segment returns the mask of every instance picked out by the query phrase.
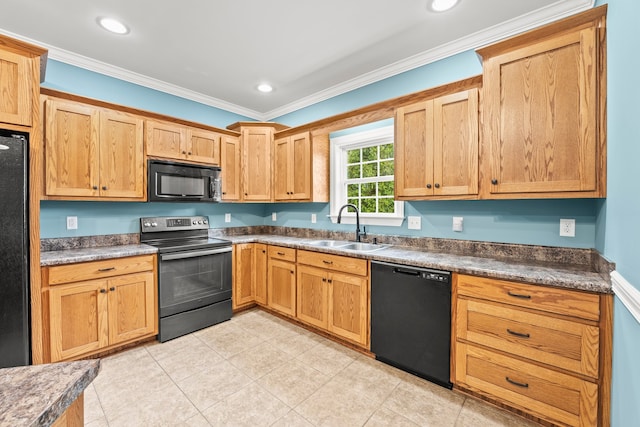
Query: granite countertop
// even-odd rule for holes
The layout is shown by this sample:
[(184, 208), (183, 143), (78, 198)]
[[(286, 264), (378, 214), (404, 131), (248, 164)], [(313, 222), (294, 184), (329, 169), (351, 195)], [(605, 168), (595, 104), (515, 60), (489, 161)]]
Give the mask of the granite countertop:
[(45, 251), (41, 252), (40, 261), (41, 266), (48, 266), (100, 260), (158, 253), (156, 248), (150, 245), (140, 244), (129, 244), (125, 245), (104, 246), (89, 248), (79, 248)]
[[(545, 248), (545, 255), (540, 257), (535, 248), (520, 250), (515, 254), (508, 252), (514, 250), (514, 245), (500, 245), (488, 243), (486, 248), (465, 248), (464, 253), (443, 241), (438, 240), (435, 246), (433, 238), (429, 247), (405, 246), (392, 241), (390, 247), (370, 252), (360, 252), (338, 248), (314, 246), (313, 242), (325, 239), (321, 237), (315, 237), (275, 234), (254, 234), (228, 235), (210, 230), (210, 235), (228, 240), (235, 244), (256, 242), (333, 254), (344, 255), (371, 260), (438, 269), (479, 276), (602, 293), (612, 293), (611, 283), (607, 278), (609, 274), (596, 272), (591, 265), (586, 265), (583, 259), (579, 262), (572, 258), (573, 252), (565, 248)], [(157, 253), (157, 248), (142, 244), (116, 244), (112, 246), (107, 246), (41, 251), (41, 265), (46, 266)], [(524, 245), (515, 245), (519, 250)], [(550, 258), (559, 262), (549, 262)]]
[(49, 426), (74, 402), (98, 374), (100, 367), (100, 359), (17, 367), (0, 369), (0, 427), (39, 426)]
[(289, 247), (333, 254), (344, 255), (378, 261), (451, 271), (465, 274), (551, 286), (602, 293), (612, 293), (611, 283), (604, 278), (600, 273), (592, 271), (585, 266), (579, 266), (547, 262), (506, 259), (465, 255), (443, 252), (436, 252), (413, 247), (394, 245), (383, 249), (370, 252), (359, 252), (330, 247), (322, 247), (314, 246), (312, 242), (323, 239), (314, 239), (272, 235), (232, 235), (224, 237), (235, 244), (255, 242)]

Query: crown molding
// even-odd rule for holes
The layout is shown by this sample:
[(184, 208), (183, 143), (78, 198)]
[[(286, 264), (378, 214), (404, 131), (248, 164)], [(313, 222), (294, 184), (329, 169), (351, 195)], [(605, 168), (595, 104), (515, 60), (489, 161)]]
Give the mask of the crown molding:
[(580, 12), (592, 8), (596, 0), (570, 0), (568, 1), (558, 1), (546, 7), (477, 32), (381, 68), (321, 91), (314, 94), (265, 113), (264, 120), (270, 120), (348, 92), (402, 73), (466, 51), (476, 49), (509, 37)]
[(556, 2), (546, 7), (435, 48), (378, 69), (267, 112), (259, 112), (213, 97), (118, 67), (9, 32), (0, 29), (0, 33), (48, 49), (51, 59), (111, 77), (163, 92), (260, 121), (267, 121), (365, 86), (468, 50), (475, 49), (497, 41), (593, 7), (596, 0), (565, 0)]

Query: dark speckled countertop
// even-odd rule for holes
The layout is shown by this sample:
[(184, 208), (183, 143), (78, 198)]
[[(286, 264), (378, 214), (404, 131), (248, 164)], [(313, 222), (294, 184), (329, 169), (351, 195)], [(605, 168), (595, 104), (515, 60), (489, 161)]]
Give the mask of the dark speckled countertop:
[(100, 367), (100, 361), (96, 359), (80, 361), (18, 367), (0, 369), (0, 427), (41, 426), (49, 426), (74, 402), (98, 374)]
[[(326, 239), (348, 240), (352, 238), (352, 234), (282, 227), (257, 226), (232, 229), (211, 229), (208, 234), (212, 237), (221, 237), (236, 243), (257, 242), (294, 248), (350, 256), (378, 261), (438, 269), (479, 276), (602, 293), (612, 293), (609, 273), (615, 267), (592, 249), (578, 249), (427, 238), (412, 238), (382, 235), (368, 237), (368, 242), (376, 237), (380, 243), (392, 245), (387, 248), (370, 252), (359, 252), (337, 248), (313, 246), (314, 241)], [(42, 243), (41, 266), (73, 263), (155, 253), (157, 248), (138, 243), (136, 234), (119, 236), (98, 236), (81, 241), (74, 239), (52, 239)]]

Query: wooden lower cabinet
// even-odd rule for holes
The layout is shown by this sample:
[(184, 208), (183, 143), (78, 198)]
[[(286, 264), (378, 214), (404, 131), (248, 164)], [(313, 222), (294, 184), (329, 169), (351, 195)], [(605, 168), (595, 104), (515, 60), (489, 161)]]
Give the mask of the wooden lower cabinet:
[(255, 287), (254, 283), (255, 277), (255, 244), (251, 243), (245, 244), (236, 244), (233, 248), (233, 276), (232, 299), (232, 306), (234, 310), (255, 304)]
[(268, 260), (267, 249), (267, 244), (256, 243), (254, 244), (255, 252), (255, 263), (254, 265), (255, 277), (254, 281), (255, 285), (255, 302), (260, 305), (266, 306), (268, 303), (267, 280), (267, 264)]
[(609, 399), (611, 364), (611, 297), (606, 295), (484, 278), (458, 274), (454, 280), (455, 309), (453, 354), (455, 387), (481, 395), (554, 424), (573, 426), (609, 425)]
[[(78, 271), (85, 271), (87, 274), (73, 275), (75, 282), (51, 285), (48, 290), (49, 349), (51, 362), (77, 358), (125, 343), (130, 342), (157, 334), (157, 301), (155, 261), (154, 256), (128, 258), (137, 266), (152, 265), (153, 270), (119, 275), (116, 264), (126, 265), (126, 260), (113, 260), (114, 267), (102, 267), (106, 261), (78, 264)], [(43, 277), (62, 278), (56, 272), (56, 267), (45, 267)], [(70, 266), (60, 266), (63, 276), (67, 271), (71, 274)], [(88, 279), (93, 275), (106, 275), (102, 278)], [(148, 262), (136, 262), (140, 258), (148, 258)], [(87, 268), (96, 263), (94, 271)], [(116, 275), (108, 276), (109, 272)]]
[(335, 335), (353, 342), (363, 347), (368, 347), (369, 335), (369, 294), (368, 261), (354, 258), (308, 251), (298, 251), (297, 302), (297, 311), (296, 316), (299, 320), (327, 331)]
[(276, 246), (268, 246), (268, 266), (267, 287), (268, 307), (289, 316), (295, 316), (296, 312), (296, 268), (295, 259), (296, 249), (285, 248)]

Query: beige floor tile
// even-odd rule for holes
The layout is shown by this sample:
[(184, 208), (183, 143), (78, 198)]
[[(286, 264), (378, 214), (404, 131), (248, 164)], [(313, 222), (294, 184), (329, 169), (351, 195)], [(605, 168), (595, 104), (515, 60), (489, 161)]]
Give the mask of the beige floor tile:
[(284, 364), (258, 380), (259, 384), (272, 394), (291, 407), (294, 407), (306, 399), (321, 387), (329, 380), (328, 376), (296, 360), (294, 360)]
[(251, 383), (251, 379), (227, 361), (223, 361), (207, 370), (183, 379), (176, 381), (176, 383), (193, 404), (201, 411), (206, 409), (217, 403)]
[(365, 397), (359, 396), (355, 393), (350, 394), (348, 390), (344, 390), (333, 388), (328, 383), (300, 404), (295, 409), (301, 416), (316, 426), (338, 427), (349, 426), (360, 426), (364, 425), (377, 408), (373, 402), (368, 401)]
[(275, 348), (271, 343), (265, 342), (257, 346), (239, 353), (229, 358), (228, 361), (252, 379), (257, 379), (267, 374), (282, 365), (290, 361), (293, 357)]
[(455, 424), (456, 427), (473, 427), (477, 426), (490, 427), (533, 427), (540, 425), (513, 414), (479, 401), (471, 397), (467, 397)]
[(354, 392), (366, 397), (379, 406), (391, 393), (407, 374), (391, 366), (382, 363), (366, 356), (361, 356), (346, 367), (330, 381), (336, 382), (337, 387), (347, 388)]
[[(372, 415), (365, 425), (365, 427), (391, 427), (389, 426), (398, 427), (419, 427), (419, 425), (411, 421), (405, 417), (386, 408), (381, 408)], [(475, 426), (478, 427), (482, 427), (482, 423)]]
[(210, 347), (198, 338), (193, 337), (192, 341), (185, 342), (183, 346), (171, 346), (171, 350), (160, 349), (158, 348), (173, 342), (171, 341), (149, 348), (150, 352), (153, 347), (154, 357), (163, 370), (175, 381), (200, 373), (205, 370), (222, 362), (224, 359)]
[(175, 352), (187, 347), (194, 345), (201, 342), (196, 336), (195, 334), (188, 334), (162, 343), (158, 341), (153, 341), (146, 344), (145, 347), (149, 354), (156, 360), (161, 360), (164, 358), (175, 356)]
[(404, 416), (417, 424), (424, 426), (453, 426), (462, 408), (465, 397), (457, 393), (411, 375), (407, 375), (392, 392), (382, 406)]
[(271, 427), (315, 427), (311, 423), (304, 419), (303, 417), (293, 410), (286, 415), (274, 423)]
[(333, 376), (343, 369), (359, 357), (359, 354), (345, 347), (339, 348), (337, 344), (329, 341), (325, 341), (320, 343), (316, 346), (297, 356), (297, 360), (317, 370), (330, 376)]
[(302, 330), (295, 334), (277, 337), (270, 342), (276, 347), (282, 351), (295, 357), (296, 357), (322, 343), (327, 341), (326, 339), (320, 336), (304, 330)]
[(101, 367), (98, 376), (94, 379), (93, 384), (96, 385), (106, 382), (112, 382), (124, 377), (127, 377), (139, 369), (143, 369), (151, 365), (155, 365), (155, 361), (148, 352), (144, 345), (105, 357), (101, 359)]
[(109, 425), (106, 419), (106, 417), (102, 417), (97, 419), (90, 422), (86, 422), (88, 421), (86, 419), (84, 425), (86, 427), (109, 427)]
[(198, 413), (198, 414), (176, 425), (175, 427), (210, 427), (211, 425), (202, 414)]
[(171, 386), (153, 393), (151, 391), (148, 396), (142, 399), (130, 401), (128, 406), (121, 409), (119, 413), (114, 416), (107, 414), (107, 417), (110, 427), (151, 426), (174, 426), (198, 414), (198, 410), (193, 405), (176, 385)]
[(93, 384), (89, 384), (89, 385), (84, 391), (84, 416), (85, 424), (105, 417), (103, 410), (94, 386)]
[(236, 319), (232, 319), (236, 325), (248, 330), (260, 336), (267, 341), (278, 337), (285, 337), (294, 335), (298, 332), (296, 326), (258, 310), (254, 310), (254, 311), (241, 315)]
[(206, 410), (202, 413), (213, 426), (269, 426), (289, 412), (290, 408), (257, 384), (252, 382), (251, 384)]
[(228, 322), (208, 328), (196, 336), (204, 342), (224, 358), (228, 358), (241, 352), (257, 346), (265, 341), (263, 338), (235, 324)]

